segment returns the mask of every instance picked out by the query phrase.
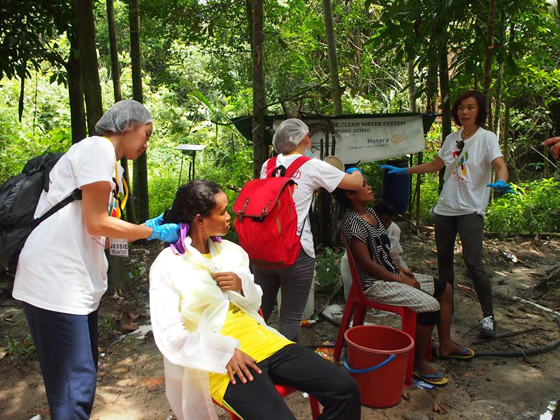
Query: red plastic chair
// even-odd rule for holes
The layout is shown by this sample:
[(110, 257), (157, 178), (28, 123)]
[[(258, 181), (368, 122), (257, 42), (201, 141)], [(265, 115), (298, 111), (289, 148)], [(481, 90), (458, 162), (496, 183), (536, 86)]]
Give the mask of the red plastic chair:
[[(351, 287), (338, 334), (334, 352), (334, 358), (335, 362), (339, 361), (344, 342), (344, 333), (348, 329), (353, 316), (353, 326), (363, 325), (367, 308), (371, 308), (397, 314), (401, 317), (402, 323), (402, 331), (407, 332), (414, 340), (416, 329), (417, 317), (416, 313), (407, 307), (387, 305), (373, 301), (366, 297), (362, 289), (350, 247), (344, 235), (342, 237), (347, 251), (347, 255), (352, 277), (352, 283)], [(410, 351), (409, 358), (405, 378), (405, 385), (411, 385), (412, 376), (414, 361), (414, 351)], [(431, 343), (426, 348), (426, 357), (431, 361)]]
[[(309, 399), (311, 408), (312, 415), (312, 419), (315, 420), (318, 418), (321, 413), (320, 403), (311, 395), (309, 395)], [(275, 384), (275, 388), (282, 398), (284, 398), (297, 391), (297, 389), (293, 387)], [(220, 406), (229, 413), (232, 420), (243, 420), (231, 412), (227, 408)], [(261, 309), (259, 309), (259, 315), (263, 316)], [(214, 401), (215, 405), (220, 405), (218, 404)]]
[[(309, 399), (311, 408), (312, 415), (312, 419), (315, 420), (318, 418), (321, 413), (320, 404), (313, 396), (309, 395)], [(280, 385), (275, 385), (276, 389), (282, 398), (284, 398), (293, 393), (297, 391), (297, 389), (292, 387)], [(224, 406), (223, 408), (229, 413), (232, 420), (243, 420), (233, 413), (228, 410)]]

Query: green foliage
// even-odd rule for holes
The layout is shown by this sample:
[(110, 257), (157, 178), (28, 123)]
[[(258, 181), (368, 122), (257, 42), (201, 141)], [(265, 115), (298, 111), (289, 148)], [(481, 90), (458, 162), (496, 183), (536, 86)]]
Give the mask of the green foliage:
[[(421, 176), (420, 197), (420, 218), (428, 223), (433, 223), (433, 219), (429, 212), (432, 207), (436, 204), (439, 197), (439, 173), (428, 173)], [(422, 162), (427, 162), (435, 159), (441, 146), (441, 124), (434, 124), (426, 137), (425, 148)], [(417, 176), (413, 174), (412, 179), (412, 191), (414, 192), (416, 188)], [(419, 163), (415, 155), (414, 163), (415, 165)]]
[(558, 179), (551, 178), (522, 184), (516, 187), (517, 194), (507, 194), (493, 201), (492, 205), (487, 210), (485, 220), (485, 227), (489, 232), (504, 233), (525, 233), (556, 232), (560, 231), (560, 183)]
[(340, 266), (340, 260), (344, 252), (337, 253), (328, 247), (323, 249), (321, 253), (316, 260), (316, 272), (318, 281), (321, 286), (327, 289), (332, 289), (339, 282)]
[[(250, 2), (182, 0), (156, 0), (141, 3), (144, 102), (153, 113), (155, 129), (147, 152), (151, 217), (169, 207), (179, 185), (186, 181), (190, 158), (173, 149), (179, 144), (207, 145), (205, 151), (196, 154), (196, 177), (214, 180), (223, 186), (232, 205), (239, 189), (253, 174), (252, 146), (230, 124), (233, 117), (252, 114), (252, 75)], [(428, 84), (428, 68), (436, 63), (437, 47), (443, 45), (449, 53), (452, 97), (465, 88), (481, 88), (486, 41), (487, 1), (384, 0), (332, 2), (344, 113), (394, 112), (408, 109), (406, 60), (414, 60), (417, 97), (422, 108)], [(25, 83), (23, 120), (18, 122), (19, 79), (0, 79), (0, 182), (20, 171), (25, 161), (49, 148), (54, 152), (70, 147), (70, 124), (66, 88), (60, 83), (66, 73), (62, 63), (70, 54), (70, 34), (64, 32), (70, 21), (68, 2), (47, 5), (44, 0), (20, 7), (20, 3), (9, 0), (0, 19), (21, 15), (29, 19), (10, 23), (16, 29), (26, 22), (22, 45), (12, 42), (10, 51), (19, 49), (22, 55), (10, 65), (12, 73), (27, 56), (35, 69)], [(499, 0), (496, 27), (496, 64), (505, 63), (503, 97), (512, 101), (508, 162), (512, 178), (532, 195), (536, 186), (522, 183), (542, 178), (543, 158), (534, 151), (549, 128), (551, 134), (558, 134), (560, 86), (559, 20), (548, 12), (544, 0)], [(269, 114), (332, 113), (328, 58), (321, 2), (317, 0), (283, 0), (265, 3), (265, 44), (263, 60)], [(94, 3), (104, 110), (114, 103), (104, 1)], [(132, 97), (127, 2), (114, 1), (123, 98)], [(421, 212), (423, 219), (438, 197), (438, 175), (422, 175)], [(536, 201), (528, 207), (525, 196), (495, 200), (496, 215), (500, 213), (498, 204), (509, 204), (513, 216), (519, 199), (523, 217), (543, 211)], [(382, 191), (382, 173), (377, 163), (360, 164), (379, 197)], [(434, 159), (442, 141), (438, 124), (427, 137), (424, 161)], [(58, 9), (54, 22), (44, 19)], [(228, 236), (236, 238), (233, 228)]]
[(37, 75), (33, 84), (27, 83), (25, 87), (25, 97), (28, 98), (21, 123), (19, 122), (17, 105), (19, 96), (20, 83), (19, 79), (0, 79), (0, 182), (4, 182), (7, 178), (19, 174), (27, 160), (46, 151), (57, 152), (66, 150), (71, 144), (69, 113), (64, 101), (66, 93), (63, 86), (50, 84), (46, 77)]
[(117, 328), (116, 324), (112, 316), (106, 316), (100, 320), (98, 327), (98, 333), (108, 333), (112, 334), (116, 332)]
[[(433, 218), (430, 214), (431, 208), (437, 203), (439, 196), (439, 173), (422, 174), (422, 178), (420, 190), (420, 218), (430, 224), (434, 222)], [(413, 182), (412, 191), (415, 191), (416, 176), (413, 176)]]
[(110, 316), (106, 316), (100, 319), (99, 318), (98, 329), (98, 334), (101, 341), (111, 342), (119, 335), (119, 331), (116, 323), (114, 318)]
[(544, 159), (539, 153), (544, 152), (544, 149), (539, 143), (546, 138), (545, 133), (552, 128), (550, 111), (542, 105), (534, 102), (532, 105), (520, 110), (514, 110), (511, 112), (510, 131), (510, 140), (508, 150), (504, 150), (504, 155), (507, 154), (511, 169), (510, 177), (518, 182), (522, 179), (528, 181), (534, 179), (538, 179), (542, 176), (544, 164)]
[(16, 356), (23, 364), (27, 364), (26, 357), (34, 353), (35, 353), (35, 347), (32, 341), (31, 335), (28, 334), (25, 338), (21, 339), (16, 339), (14, 336), (14, 328), (21, 324), (21, 319), (10, 324), (7, 333), (5, 337), (7, 341), (7, 350), (6, 354)]
[(44, 60), (54, 63), (58, 63), (63, 60), (57, 51), (58, 45), (50, 42), (69, 28), (72, 14), (71, 1), (61, 1), (39, 0), (27, 2), (22, 2), (18, 0), (3, 0), (0, 4), (0, 28), (2, 28), (0, 35), (0, 78), (6, 77), (11, 78), (16, 76), (25, 77), (29, 75), (29, 66), (37, 69), (42, 66)]

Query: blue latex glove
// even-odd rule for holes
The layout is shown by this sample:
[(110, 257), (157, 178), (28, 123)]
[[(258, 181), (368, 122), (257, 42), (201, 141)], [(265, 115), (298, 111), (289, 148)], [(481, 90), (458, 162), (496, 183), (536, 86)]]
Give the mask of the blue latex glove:
[(179, 236), (180, 228), (179, 224), (173, 223), (168, 223), (164, 224), (158, 225), (152, 227), (153, 231), (151, 235), (147, 239), (149, 240), (158, 239), (158, 240), (170, 243), (175, 243), (179, 240)]
[(394, 174), (405, 175), (407, 174), (407, 167), (396, 167), (391, 165), (387, 165), (383, 164), (384, 165), (380, 165), (380, 168), (385, 169), (389, 172), (386, 173), (390, 174)]
[(163, 223), (163, 216), (164, 214), (163, 213), (158, 216), (158, 217), (150, 219), (146, 221), (145, 222), (145, 226), (149, 227), (153, 229), (157, 226), (162, 225)]
[(360, 168), (356, 167), (352, 167), (347, 169), (346, 170), (345, 172), (349, 174), (353, 174), (352, 173), (357, 171), (361, 173), (362, 175), (363, 173), (363, 172)]
[(485, 186), (493, 188), (495, 190), (505, 194), (506, 193), (516, 194), (516, 193), (511, 186), (511, 185), (501, 180), (496, 181), (498, 182), (488, 184)]

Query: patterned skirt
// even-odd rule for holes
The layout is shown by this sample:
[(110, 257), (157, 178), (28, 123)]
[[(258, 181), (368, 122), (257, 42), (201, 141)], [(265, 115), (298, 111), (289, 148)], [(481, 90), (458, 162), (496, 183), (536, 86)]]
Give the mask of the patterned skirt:
[(440, 309), (439, 301), (433, 297), (434, 291), (434, 278), (429, 275), (414, 273), (416, 279), (420, 285), (421, 290), (401, 283), (379, 280), (375, 281), (365, 292), (366, 296), (373, 301), (389, 305), (398, 306), (405, 306), (417, 313), (434, 312)]

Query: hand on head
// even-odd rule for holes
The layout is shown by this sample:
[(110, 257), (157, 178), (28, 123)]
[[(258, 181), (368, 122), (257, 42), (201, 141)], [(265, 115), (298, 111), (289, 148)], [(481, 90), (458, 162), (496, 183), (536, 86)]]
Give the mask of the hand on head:
[(356, 167), (353, 167), (346, 169), (345, 173), (351, 174), (357, 171), (363, 175), (363, 171), (360, 168)]
[(155, 227), (163, 224), (163, 219), (164, 213), (163, 213), (156, 217), (145, 221), (145, 226), (154, 229)]
[[(153, 230), (152, 234), (146, 239), (150, 240), (157, 239), (169, 243), (176, 243), (179, 239), (180, 225), (175, 223), (169, 223), (163, 224), (149, 226), (146, 224), (147, 227), (151, 227)], [(146, 222), (150, 222), (155, 219), (153, 219)]]

